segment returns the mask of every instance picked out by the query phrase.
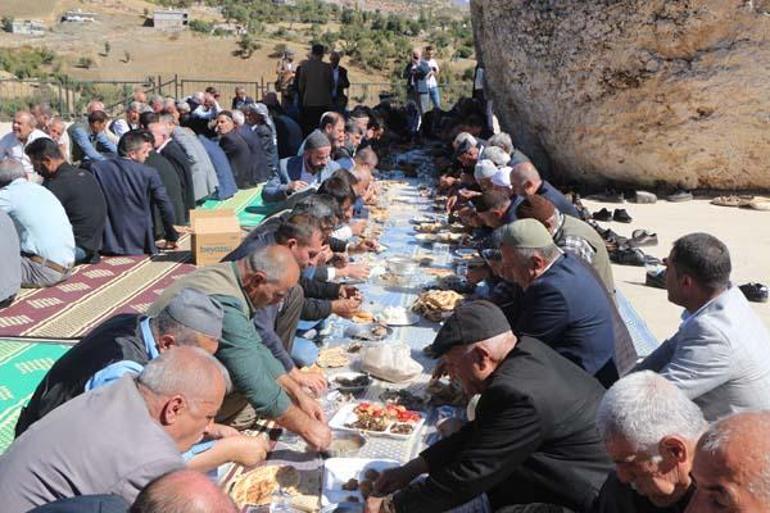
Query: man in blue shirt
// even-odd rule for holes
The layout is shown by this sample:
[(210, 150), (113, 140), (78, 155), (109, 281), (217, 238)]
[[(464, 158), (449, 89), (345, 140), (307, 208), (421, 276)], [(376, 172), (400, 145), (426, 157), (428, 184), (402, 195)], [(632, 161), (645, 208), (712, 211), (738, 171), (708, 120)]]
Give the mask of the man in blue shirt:
[(69, 276), (75, 260), (75, 243), (73, 230), (63, 206), (53, 193), (41, 185), (27, 181), (25, 171), (19, 162), (7, 159), (0, 162), (0, 209), (6, 212), (12, 219), (19, 236), (21, 253), (22, 287), (48, 287), (66, 280)]
[(523, 291), (515, 306), (505, 312), (516, 334), (528, 335), (539, 339), (595, 377), (606, 389), (619, 378), (614, 361), (615, 336), (612, 313), (613, 306), (601, 283), (577, 257), (562, 252), (554, 243), (551, 235), (542, 224), (534, 219), (522, 219), (507, 225), (501, 229), (502, 271), (506, 280), (516, 283)]
[(547, 181), (542, 179), (538, 171), (531, 162), (522, 162), (513, 166), (511, 173), (511, 185), (515, 194), (521, 197), (536, 195), (543, 196), (551, 202), (562, 213), (579, 219), (580, 216), (573, 204), (557, 189)]

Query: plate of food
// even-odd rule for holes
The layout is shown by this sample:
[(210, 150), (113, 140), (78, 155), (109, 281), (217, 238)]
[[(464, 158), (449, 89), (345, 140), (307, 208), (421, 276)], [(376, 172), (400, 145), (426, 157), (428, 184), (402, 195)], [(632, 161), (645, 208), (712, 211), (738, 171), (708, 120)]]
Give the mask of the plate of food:
[(428, 233), (419, 233), (414, 236), (415, 240), (416, 240), (422, 243), (432, 243), (437, 241), (437, 236), (436, 234)]
[(471, 248), (458, 248), (454, 250), (456, 256), (462, 259), (470, 259), (478, 257), (478, 250)]
[(393, 329), (385, 324), (374, 322), (370, 324), (356, 324), (350, 325), (345, 329), (344, 334), (347, 337), (362, 340), (378, 341), (386, 338), (393, 333)]
[(420, 294), (412, 307), (413, 311), (420, 314), (427, 319), (434, 322), (439, 322), (449, 317), (458, 305), (464, 300), (464, 296), (452, 290), (430, 290)]
[(371, 377), (365, 373), (348, 372), (346, 373), (340, 373), (331, 378), (333, 385), (340, 392), (346, 394), (351, 394), (361, 392), (372, 383)]
[(249, 505), (261, 505), (270, 503), (274, 494), (280, 489), (292, 496), (299, 495), (299, 488), (301, 481), (300, 472), (294, 467), (287, 465), (265, 465), (241, 474), (232, 481), (228, 487), (228, 493), (239, 508)]
[(316, 362), (319, 367), (326, 368), (337, 368), (346, 366), (350, 361), (350, 359), (346, 352), (345, 348), (341, 346), (337, 346), (333, 347), (327, 348), (321, 350), (317, 359)]
[(440, 231), (445, 228), (445, 224), (438, 222), (429, 222), (425, 223), (416, 224), (414, 228), (417, 232), (424, 233), (436, 233)]
[(329, 420), (329, 428), (353, 431), (360, 431), (372, 435), (404, 439), (410, 438), (424, 423), (425, 417), (417, 411), (409, 410), (402, 405), (365, 402), (353, 402), (345, 405)]
[(389, 326), (406, 326), (416, 324), (420, 320), (419, 316), (403, 307), (397, 306), (389, 306), (382, 309), (377, 315), (378, 321)]
[(425, 410), (426, 404), (426, 400), (422, 397), (406, 389), (387, 389), (380, 394), (379, 399), (383, 401), (387, 404), (394, 404), (402, 406), (410, 410)]
[(348, 458), (330, 458), (324, 461), (324, 469), (321, 493), (321, 503), (323, 507), (332, 504), (358, 504), (363, 505), (367, 497), (372, 493), (374, 484), (384, 470), (399, 467), (398, 461), (386, 459)]
[(436, 239), (434, 239), (438, 242), (453, 244), (461, 242), (465, 238), (465, 234), (446, 231), (435, 233)]

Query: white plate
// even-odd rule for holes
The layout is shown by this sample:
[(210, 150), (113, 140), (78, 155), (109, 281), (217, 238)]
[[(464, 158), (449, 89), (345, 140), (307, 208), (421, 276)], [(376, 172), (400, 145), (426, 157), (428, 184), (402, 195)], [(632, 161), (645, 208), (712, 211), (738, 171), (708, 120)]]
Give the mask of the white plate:
[(363, 498), (359, 490), (351, 491), (342, 490), (342, 485), (353, 478), (361, 480), (366, 470), (372, 469), (381, 472), (387, 469), (399, 467), (400, 463), (394, 460), (384, 459), (344, 458), (328, 458), (324, 463), (323, 483), (321, 493), (321, 505), (325, 506), (329, 504), (342, 503), (348, 496), (357, 496), (363, 505)]
[(418, 241), (424, 243), (429, 243), (436, 242), (438, 238), (436, 234), (430, 233), (419, 233), (414, 236), (414, 238)]
[(478, 255), (478, 251), (476, 249), (470, 248), (459, 248), (454, 251), (457, 256), (461, 257), (474, 256)]
[(420, 415), (420, 420), (412, 424), (414, 428), (411, 433), (407, 434), (390, 433), (390, 427), (400, 422), (393, 421), (385, 431), (374, 431), (348, 427), (347, 424), (351, 424), (357, 420), (357, 416), (354, 410), (358, 406), (359, 402), (351, 402), (342, 406), (333, 417), (329, 420), (328, 424), (331, 429), (335, 429), (347, 431), (359, 432), (369, 436), (378, 436), (407, 440), (417, 433), (425, 421), (425, 416), (419, 412), (414, 412)]

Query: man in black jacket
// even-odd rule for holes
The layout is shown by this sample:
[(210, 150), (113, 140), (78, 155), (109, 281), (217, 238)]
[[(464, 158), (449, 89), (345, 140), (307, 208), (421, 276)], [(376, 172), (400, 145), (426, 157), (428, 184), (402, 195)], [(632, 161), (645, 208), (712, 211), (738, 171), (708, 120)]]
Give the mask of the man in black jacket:
[(212, 354), (216, 352), (222, 328), (222, 306), (207, 296), (193, 289), (182, 289), (159, 315), (153, 318), (135, 314), (122, 314), (112, 317), (93, 329), (54, 364), (39, 384), (28, 404), (23, 408), (16, 425), (16, 438), (31, 425), (59, 406), (89, 390), (115, 380), (127, 373), (137, 374), (148, 362), (171, 347), (185, 345), (197, 346)]
[(28, 145), (25, 150), (36, 172), (44, 178), (43, 186), (50, 190), (63, 205), (73, 229), (75, 240), (75, 260), (76, 264), (96, 262), (100, 259), (98, 253), (101, 246), (103, 233), (107, 218), (107, 208), (102, 190), (93, 175), (86, 170), (77, 168), (67, 163), (57, 143), (47, 138), (39, 138)]
[[(558, 505), (579, 512), (589, 511), (611, 466), (595, 424), (596, 412), (604, 390), (593, 378), (538, 340), (529, 337), (517, 338), (500, 309), (488, 301), (474, 301), (458, 307), (439, 332), (430, 350), (433, 355), (442, 356), (445, 369), (461, 382), (467, 395), (480, 394), (475, 417), (459, 431), (430, 447), (404, 466), (385, 472), (375, 484), (375, 495), (367, 500), (367, 512), (436, 513), (451, 509), (486, 493), (493, 510), (512, 505), (542, 503)], [(410, 484), (418, 475), (428, 473), (427, 479)]]

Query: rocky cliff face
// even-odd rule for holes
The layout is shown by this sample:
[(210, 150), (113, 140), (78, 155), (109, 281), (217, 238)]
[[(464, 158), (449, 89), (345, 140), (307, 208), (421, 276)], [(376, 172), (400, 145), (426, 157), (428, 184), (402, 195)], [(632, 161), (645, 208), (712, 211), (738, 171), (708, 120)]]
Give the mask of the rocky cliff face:
[(585, 182), (612, 181), (643, 186), (665, 183), (693, 188), (743, 189), (752, 188), (770, 189), (770, 0), (472, 0), (471, 8), (478, 53), (485, 65), (490, 93), (503, 126), (513, 132), (514, 140), (545, 170), (564, 179)]

